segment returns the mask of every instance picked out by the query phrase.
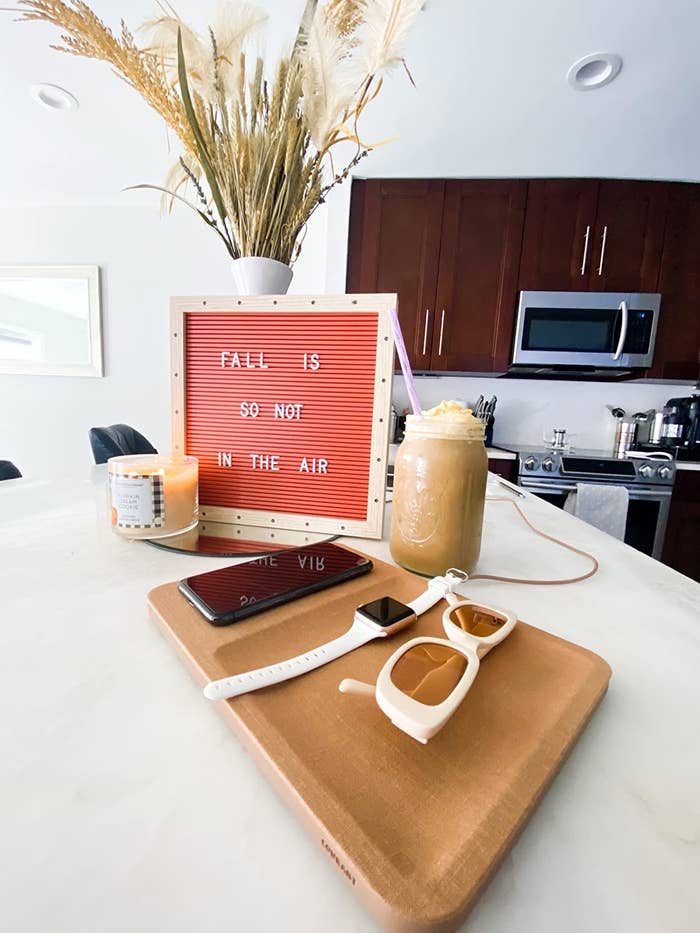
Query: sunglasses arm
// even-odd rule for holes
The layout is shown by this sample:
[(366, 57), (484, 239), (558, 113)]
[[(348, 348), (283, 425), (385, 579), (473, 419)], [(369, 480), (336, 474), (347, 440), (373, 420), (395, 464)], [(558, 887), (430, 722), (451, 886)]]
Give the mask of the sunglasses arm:
[(465, 597), (457, 593), (451, 591), (447, 591), (444, 597), (448, 603), (449, 607), (465, 602)]
[(367, 683), (352, 679), (345, 679), (340, 682), (338, 690), (342, 693), (370, 696), (374, 698), (376, 691), (375, 686)]

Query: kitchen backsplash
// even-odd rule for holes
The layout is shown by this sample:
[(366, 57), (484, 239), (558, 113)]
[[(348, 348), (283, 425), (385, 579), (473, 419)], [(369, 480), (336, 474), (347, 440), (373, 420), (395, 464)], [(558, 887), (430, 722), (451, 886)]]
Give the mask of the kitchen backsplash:
[[(612, 449), (615, 431), (615, 422), (606, 405), (619, 406), (629, 414), (654, 408), (659, 410), (670, 397), (688, 395), (694, 384), (612, 383), (550, 381), (448, 376), (417, 377), (418, 396), (424, 408), (431, 407), (443, 399), (461, 399), (471, 406), (481, 393), (488, 398), (495, 394), (498, 399), (493, 443), (506, 445), (512, 443), (537, 445), (542, 443), (543, 434), (551, 435), (552, 428), (566, 428), (576, 447), (600, 450)], [(398, 375), (394, 377), (393, 395), (394, 403), (400, 413), (410, 404), (402, 376)]]

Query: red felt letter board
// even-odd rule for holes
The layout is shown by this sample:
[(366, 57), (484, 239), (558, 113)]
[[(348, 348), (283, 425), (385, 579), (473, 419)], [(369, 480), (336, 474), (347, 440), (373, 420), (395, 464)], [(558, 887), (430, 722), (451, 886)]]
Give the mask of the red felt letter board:
[(394, 349), (388, 312), (397, 305), (395, 295), (352, 295), (348, 296), (283, 296), (174, 298), (171, 303), (173, 416), (173, 449), (199, 458), (200, 510), (208, 520), (372, 537), (381, 537)]

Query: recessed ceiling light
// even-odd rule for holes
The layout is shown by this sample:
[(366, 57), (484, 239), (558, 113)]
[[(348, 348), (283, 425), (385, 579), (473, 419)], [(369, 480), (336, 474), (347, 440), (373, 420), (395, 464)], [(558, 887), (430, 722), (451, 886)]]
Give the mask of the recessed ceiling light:
[(577, 90), (588, 90), (600, 88), (610, 83), (620, 72), (622, 65), (622, 60), (620, 56), (614, 53), (595, 53), (581, 58), (572, 65), (567, 74), (567, 80), (572, 87)]
[(30, 85), (30, 94), (35, 101), (47, 109), (62, 111), (76, 110), (79, 105), (77, 98), (67, 90), (52, 84), (43, 83)]

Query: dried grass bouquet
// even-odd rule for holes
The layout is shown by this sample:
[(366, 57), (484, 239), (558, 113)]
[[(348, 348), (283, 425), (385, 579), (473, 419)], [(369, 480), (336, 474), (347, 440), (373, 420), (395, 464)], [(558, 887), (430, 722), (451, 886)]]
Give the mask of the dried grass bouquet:
[[(180, 156), (163, 186), (139, 185), (164, 191), (171, 206), (174, 198), (186, 203), (219, 235), (232, 259), (247, 256), (268, 257), (290, 265), (299, 253), (306, 223), (334, 185), (340, 183), (373, 146), (361, 140), (357, 121), (381, 89), (384, 73), (398, 65), (404, 65), (403, 45), (423, 0), (307, 0), (291, 52), (269, 71), (263, 58), (248, 51), (251, 38), (268, 17), (259, 8), (241, 0), (221, 4), (206, 35), (199, 35), (178, 16), (170, 4), (159, 3), (161, 15), (144, 23), (137, 33), (145, 40), (139, 43), (123, 21), (117, 37), (82, 0), (18, 0), (23, 20), (48, 21), (63, 30), (57, 50), (105, 61), (161, 115), (179, 142)], [(352, 143), (349, 160), (336, 169), (332, 154), (335, 146)]]

